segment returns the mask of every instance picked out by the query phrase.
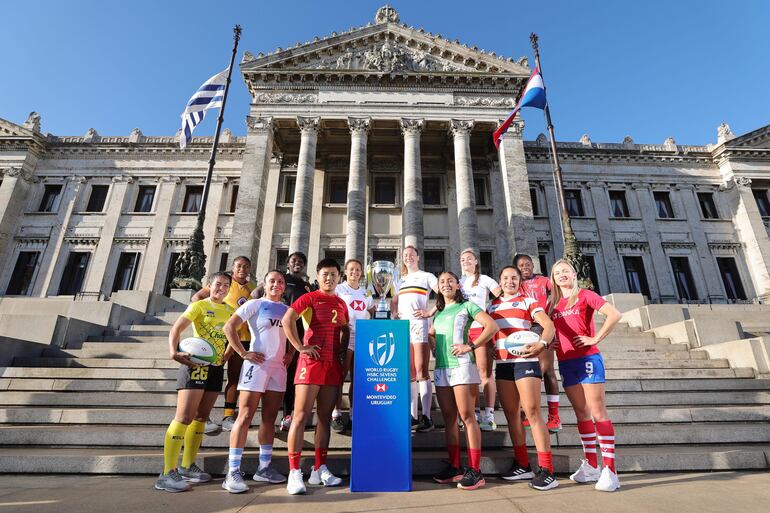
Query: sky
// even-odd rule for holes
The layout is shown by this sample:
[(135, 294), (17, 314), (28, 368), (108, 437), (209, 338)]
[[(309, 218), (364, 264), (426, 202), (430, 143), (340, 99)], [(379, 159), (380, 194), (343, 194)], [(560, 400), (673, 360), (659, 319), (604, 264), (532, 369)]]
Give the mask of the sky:
[[(762, 0), (617, 1), (427, 0), (391, 0), (403, 23), (514, 59), (525, 56), (534, 63), (528, 35), (534, 30), (540, 37), (541, 63), (558, 141), (576, 141), (585, 133), (595, 142), (619, 142), (628, 134), (638, 143), (659, 144), (671, 135), (680, 144), (706, 144), (716, 142), (716, 127), (724, 121), (739, 135), (770, 124), (770, 2)], [(128, 2), (35, 0), (4, 5), (0, 43), (0, 117), (21, 124), (33, 110), (42, 116), (42, 131), (58, 135), (84, 135), (91, 126), (101, 135), (128, 135), (136, 126), (146, 135), (175, 135), (186, 101), (204, 81), (227, 66), (232, 46), (232, 27), (237, 23), (244, 27), (236, 64), (246, 49), (255, 55), (367, 24), (385, 0), (184, 1), (134, 0)], [(223, 124), (237, 134), (244, 135), (250, 97), (242, 80), (235, 72)], [(546, 130), (542, 110), (524, 109), (525, 139), (532, 140)], [(216, 116), (210, 113), (194, 135), (213, 135)]]

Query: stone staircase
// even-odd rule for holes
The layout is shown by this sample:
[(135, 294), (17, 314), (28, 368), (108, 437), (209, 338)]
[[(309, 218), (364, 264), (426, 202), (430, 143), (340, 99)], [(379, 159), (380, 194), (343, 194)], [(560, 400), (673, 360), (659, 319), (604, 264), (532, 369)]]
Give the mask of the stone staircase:
[[(167, 333), (180, 311), (166, 311), (86, 340), (77, 348), (47, 348), (39, 358), (16, 358), (11, 367), (0, 368), (0, 472), (152, 474), (162, 466), (162, 443), (165, 430), (175, 411), (174, 378), (177, 364), (166, 357)], [(764, 469), (770, 466), (770, 379), (755, 379), (753, 369), (731, 368), (727, 360), (709, 359), (707, 354), (622, 324), (602, 344), (608, 372), (607, 401), (611, 417), (616, 426), (620, 471)], [(562, 432), (552, 436), (556, 472), (566, 472), (577, 465), (582, 452), (572, 409), (562, 393)], [(432, 433), (413, 435), (415, 475), (434, 473), (445, 456), (441, 414), (434, 410), (433, 417), (439, 429)], [(484, 472), (492, 474), (507, 468), (513, 455), (502, 411), (496, 411), (497, 431), (483, 434)], [(205, 469), (219, 475), (225, 470), (228, 433), (205, 438), (201, 455)], [(330, 467), (343, 475), (349, 471), (350, 434), (331, 434)], [(248, 437), (244, 469), (251, 472), (256, 462), (256, 429)], [(286, 473), (286, 433), (277, 434), (275, 463)], [(313, 431), (305, 432), (306, 448), (312, 447)], [(222, 396), (211, 417), (221, 418)]]

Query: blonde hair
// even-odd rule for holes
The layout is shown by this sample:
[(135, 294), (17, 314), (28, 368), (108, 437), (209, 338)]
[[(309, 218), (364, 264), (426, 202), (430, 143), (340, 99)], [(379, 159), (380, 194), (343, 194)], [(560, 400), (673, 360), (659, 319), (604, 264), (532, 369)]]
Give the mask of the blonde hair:
[(471, 287), (476, 287), (478, 284), (480, 276), (480, 265), (479, 256), (473, 248), (465, 248), (460, 254), (461, 258), (463, 254), (470, 253), (476, 259), (476, 263), (474, 271), (474, 280)]
[[(552, 315), (556, 306), (563, 297), (560, 287), (556, 283), (554, 276), (554, 272), (557, 266), (561, 264), (566, 264), (577, 276), (577, 272), (572, 264), (567, 259), (560, 259), (555, 262), (551, 268), (550, 279), (551, 289), (548, 301), (548, 308), (549, 316)], [(577, 302), (579, 293), (581, 289), (576, 275), (573, 285), (567, 304), (567, 308), (571, 308)]]

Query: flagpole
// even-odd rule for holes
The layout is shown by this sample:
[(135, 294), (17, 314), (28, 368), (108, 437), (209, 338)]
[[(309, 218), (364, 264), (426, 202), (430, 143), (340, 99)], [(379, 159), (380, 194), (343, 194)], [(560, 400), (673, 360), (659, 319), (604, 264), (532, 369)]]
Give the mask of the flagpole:
[(208, 168), (203, 190), (200, 207), (198, 212), (196, 226), (190, 238), (187, 249), (177, 260), (175, 266), (172, 287), (199, 290), (202, 286), (202, 279), (205, 272), (205, 264), (206, 258), (203, 245), (204, 237), (203, 229), (210, 186), (216, 161), (216, 154), (220, 136), (233, 68), (239, 41), (242, 30), (239, 24), (233, 28), (234, 36), (234, 42), (221, 106), (217, 120), (215, 134), (208, 163)]
[[(567, 209), (562, 179), (562, 173), (559, 161), (553, 125), (547, 100), (544, 109), (550, 142), (555, 187), (559, 204), (564, 244), (563, 258), (569, 261), (576, 269), (581, 287), (593, 289), (594, 285), (590, 277), (590, 268), (581, 251), (571, 224), (571, 220)], [(535, 63), (540, 72), (541, 77), (543, 77), (543, 70), (540, 61), (538, 39), (537, 34), (533, 32), (530, 36), (531, 44), (535, 54)], [(545, 82), (543, 78), (543, 86), (545, 90)]]

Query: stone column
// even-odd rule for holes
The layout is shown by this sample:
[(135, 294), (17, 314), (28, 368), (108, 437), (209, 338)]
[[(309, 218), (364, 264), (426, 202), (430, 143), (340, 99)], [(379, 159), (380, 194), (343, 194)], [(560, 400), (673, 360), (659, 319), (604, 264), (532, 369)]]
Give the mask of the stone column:
[(297, 121), (301, 134), (301, 140), (298, 161), (294, 203), (293, 205), (289, 246), (289, 254), (299, 250), (307, 255), (308, 251), (312, 212), (312, 203), (315, 168), (317, 139), (320, 123), (320, 117), (306, 117), (298, 116)]
[(508, 220), (506, 214), (506, 200), (503, 193), (503, 185), (499, 162), (495, 159), (490, 159), (489, 165), (491, 170), (489, 171), (491, 199), (493, 208), (495, 227), (495, 256), (494, 269), (498, 270), (512, 263), (510, 256), (509, 242), (508, 237)]
[(478, 223), (476, 211), (474, 182), (470, 146), (470, 134), (474, 125), (473, 120), (463, 120), (451, 119), (450, 124), (450, 131), (453, 136), (454, 146), (455, 176), (457, 191), (457, 209), (458, 213), (460, 252), (466, 248), (473, 248), (478, 254), (479, 248)]
[(610, 290), (606, 292), (625, 292), (627, 288), (625, 276), (615, 244), (615, 237), (613, 228), (609, 220), (610, 214), (607, 190), (607, 184), (603, 182), (588, 182), (587, 184), (590, 190), (600, 245), (601, 245)]
[(273, 146), (273, 118), (247, 116), (247, 136), (232, 231), (228, 261), (229, 268), (237, 256), (244, 255), (249, 257), (253, 263), (257, 261), (264, 211), (266, 185), (269, 172)]
[[(3, 169), (2, 182), (0, 186), (0, 262), (5, 262), (6, 274), (9, 280), (13, 267), (17, 263), (9, 260), (13, 252), (13, 237), (20, 224), (32, 184), (38, 182), (33, 173), (21, 167)], [(7, 287), (7, 282), (2, 284)], [(0, 292), (4, 293), (5, 287)]]
[(224, 188), (228, 178), (214, 174), (211, 181), (210, 186), (207, 205), (201, 207), (207, 209), (207, 213), (203, 228), (204, 238), (203, 242), (206, 259), (206, 276), (217, 270), (218, 260), (216, 257), (216, 239), (224, 194)]
[(424, 241), (423, 208), (421, 166), (420, 138), (424, 123), (424, 119), (413, 119), (401, 118), (401, 127), (404, 140), (404, 193), (402, 215), (402, 234), (404, 246), (411, 245), (417, 247), (422, 252)]
[(178, 176), (164, 176), (159, 179), (156, 193), (157, 197), (155, 204), (155, 213), (148, 243), (144, 254), (145, 262), (141, 266), (141, 273), (137, 290), (153, 291), (159, 294), (163, 293), (165, 286), (164, 280), (165, 276), (159, 272), (165, 268), (166, 261), (165, 242), (176, 188), (182, 182)]
[(367, 141), (371, 118), (349, 118), (348, 122), (351, 134), (351, 146), (349, 176), (347, 200), (347, 224), (345, 261), (353, 258), (358, 259), (365, 263), (366, 221), (366, 204), (367, 162)]

